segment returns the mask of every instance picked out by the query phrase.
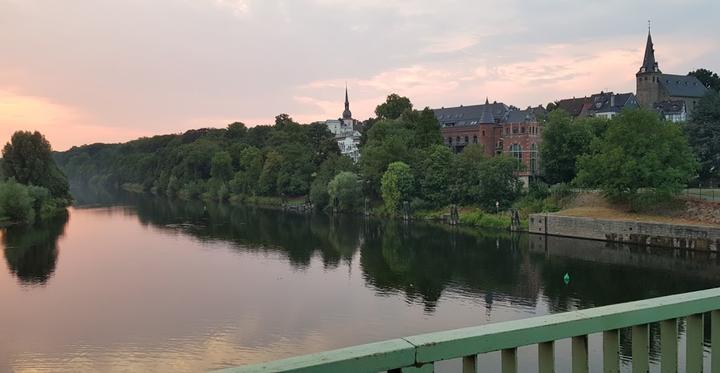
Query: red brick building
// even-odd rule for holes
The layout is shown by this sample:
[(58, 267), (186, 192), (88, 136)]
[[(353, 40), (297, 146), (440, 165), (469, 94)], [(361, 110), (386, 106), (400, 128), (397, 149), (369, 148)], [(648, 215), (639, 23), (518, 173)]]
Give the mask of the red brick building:
[(441, 126), (444, 143), (456, 152), (461, 152), (466, 146), (474, 144), (483, 145), (485, 153), (489, 156), (504, 154), (519, 159), (525, 167), (518, 173), (526, 182), (529, 177), (539, 174), (540, 166), (539, 148), (542, 141), (542, 131), (541, 118), (547, 113), (542, 106), (522, 110), (495, 102), (491, 103), (486, 99), (486, 104), (435, 109), (433, 110)]

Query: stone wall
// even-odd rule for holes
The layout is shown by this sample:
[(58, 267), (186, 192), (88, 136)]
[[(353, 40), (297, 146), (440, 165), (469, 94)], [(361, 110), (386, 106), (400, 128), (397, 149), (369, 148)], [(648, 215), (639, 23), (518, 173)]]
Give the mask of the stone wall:
[(572, 237), (665, 247), (685, 249), (716, 251), (720, 243), (720, 228), (705, 226), (666, 224), (668, 223), (596, 219), (592, 218), (564, 216), (552, 214), (531, 214), (529, 221), (529, 231), (533, 233), (549, 235)]

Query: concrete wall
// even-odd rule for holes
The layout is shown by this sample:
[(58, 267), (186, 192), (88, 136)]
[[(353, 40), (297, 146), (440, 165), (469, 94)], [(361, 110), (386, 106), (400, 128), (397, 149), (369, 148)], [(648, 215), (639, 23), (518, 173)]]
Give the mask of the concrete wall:
[(669, 224), (663, 223), (597, 219), (591, 218), (563, 216), (552, 214), (531, 214), (529, 221), (529, 231), (533, 233), (550, 235), (582, 238), (647, 245), (687, 249), (716, 251), (720, 243), (720, 228), (702, 226)]

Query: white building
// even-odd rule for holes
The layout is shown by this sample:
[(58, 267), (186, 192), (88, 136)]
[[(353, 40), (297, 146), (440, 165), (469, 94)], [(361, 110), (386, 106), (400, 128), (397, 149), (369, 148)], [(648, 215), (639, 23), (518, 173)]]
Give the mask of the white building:
[(327, 120), (325, 123), (329, 130), (334, 134), (339, 146), (341, 154), (348, 156), (353, 159), (354, 162), (357, 162), (359, 158), (359, 147), (361, 135), (356, 129), (360, 122), (352, 118), (351, 112), (349, 108), (349, 102), (347, 89), (346, 87), (345, 98), (345, 108), (342, 114), (342, 118)]

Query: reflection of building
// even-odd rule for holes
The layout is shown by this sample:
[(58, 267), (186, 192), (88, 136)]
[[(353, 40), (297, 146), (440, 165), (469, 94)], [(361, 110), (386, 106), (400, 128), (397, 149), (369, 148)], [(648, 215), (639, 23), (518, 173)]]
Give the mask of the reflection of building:
[(359, 158), (359, 146), (361, 135), (357, 129), (360, 125), (360, 122), (352, 118), (352, 114), (349, 108), (349, 102), (347, 89), (346, 87), (345, 96), (345, 107), (341, 118), (334, 120), (327, 120), (325, 123), (328, 128), (335, 136), (342, 155), (350, 156), (356, 163)]
[(487, 155), (505, 154), (519, 159), (525, 167), (519, 174), (525, 182), (529, 176), (539, 174), (539, 148), (541, 141), (542, 126), (539, 119), (546, 114), (545, 109), (541, 107), (520, 110), (498, 102), (491, 103), (486, 99), (486, 104), (434, 109), (434, 113), (441, 125), (441, 131), (445, 144), (450, 147), (456, 152), (462, 151), (466, 146), (475, 144), (482, 145)]
[(626, 108), (635, 108), (639, 107), (638, 101), (633, 93), (628, 93), (616, 94), (612, 92), (601, 92), (588, 97), (565, 99), (556, 102), (557, 108), (565, 111), (574, 117), (599, 117), (609, 119), (616, 115)]
[(649, 29), (648, 33), (643, 63), (636, 75), (637, 98), (641, 106), (650, 109), (655, 109), (657, 104), (664, 106), (664, 102), (671, 101), (683, 101), (685, 107), (683, 110), (688, 113), (692, 113), (701, 97), (706, 93), (707, 89), (695, 76), (689, 75), (683, 75), (663, 74), (660, 69), (654, 54), (654, 47)]

